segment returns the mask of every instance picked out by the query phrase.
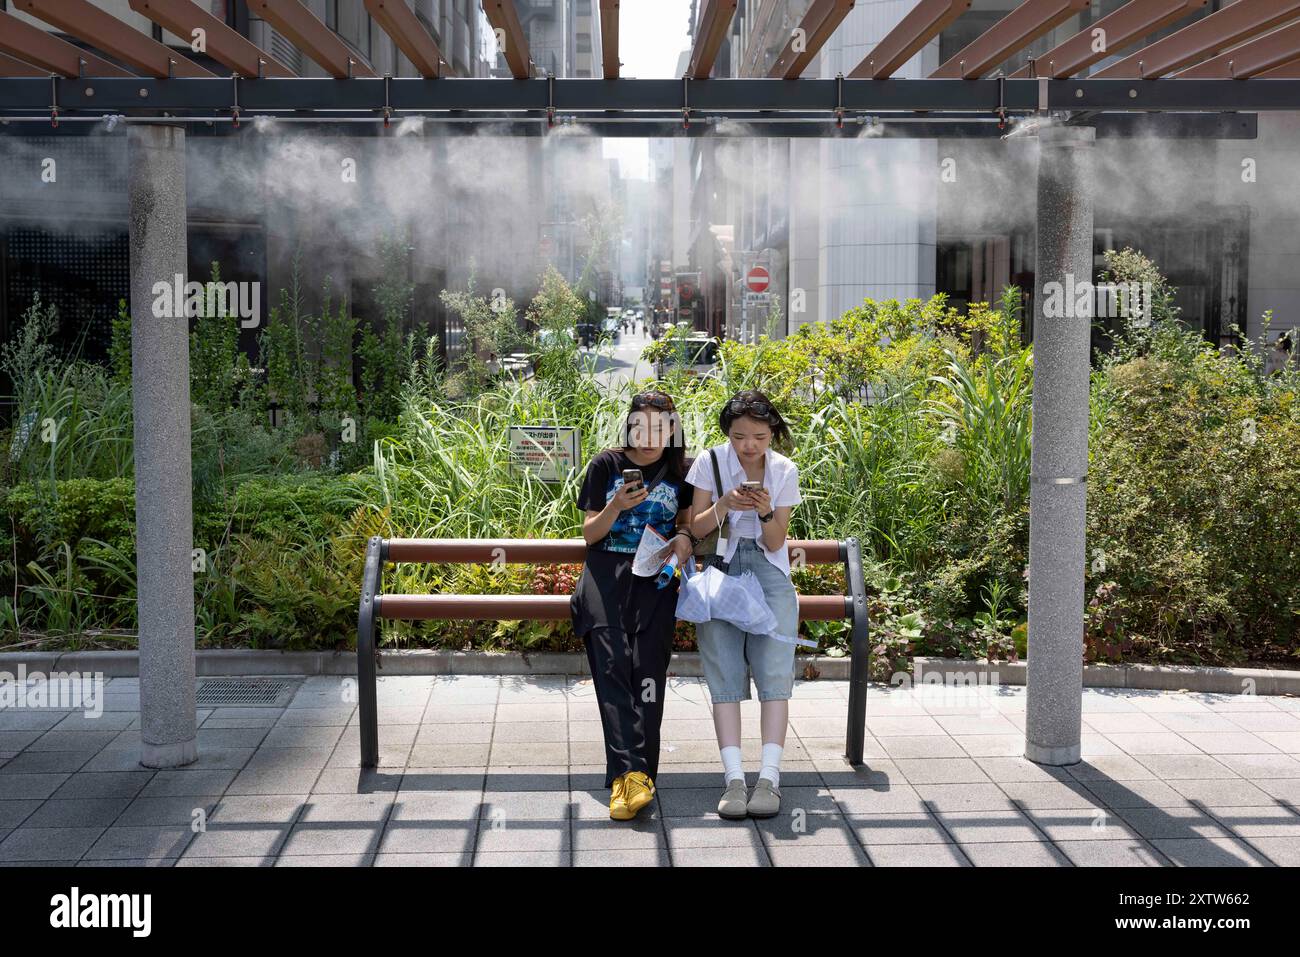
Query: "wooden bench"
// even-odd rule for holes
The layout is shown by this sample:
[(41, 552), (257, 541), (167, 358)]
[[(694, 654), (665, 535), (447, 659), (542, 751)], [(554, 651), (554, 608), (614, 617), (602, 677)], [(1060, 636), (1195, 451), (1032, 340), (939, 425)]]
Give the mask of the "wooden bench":
[[(583, 539), (554, 540), (532, 539), (386, 539), (375, 537), (368, 540), (359, 609), (357, 648), (357, 666), (361, 767), (374, 768), (378, 764), (377, 667), (381, 664), (376, 639), (376, 619), (417, 620), (564, 620), (570, 618), (570, 595), (500, 595), (382, 594), (383, 569), (388, 563), (547, 564), (583, 563), (588, 549)], [(850, 673), (845, 756), (855, 766), (863, 761), (869, 653), (869, 622), (860, 545), (856, 539), (788, 541), (792, 566), (844, 563), (848, 595), (799, 595), (800, 620), (851, 620)]]

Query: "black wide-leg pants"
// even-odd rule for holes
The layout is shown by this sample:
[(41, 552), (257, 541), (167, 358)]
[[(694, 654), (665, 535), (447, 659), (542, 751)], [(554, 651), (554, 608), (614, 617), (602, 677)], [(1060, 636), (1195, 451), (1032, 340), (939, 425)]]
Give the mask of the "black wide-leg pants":
[(676, 621), (677, 582), (660, 591), (651, 579), (636, 579), (617, 589), (599, 589), (596, 582), (580, 580), (575, 601), (575, 625), (586, 624), (580, 628), (589, 663), (604, 736), (607, 771), (604, 785), (609, 788), (617, 777), (637, 770), (654, 779), (658, 772), (661, 727), (666, 691), (666, 675), (671, 657)]

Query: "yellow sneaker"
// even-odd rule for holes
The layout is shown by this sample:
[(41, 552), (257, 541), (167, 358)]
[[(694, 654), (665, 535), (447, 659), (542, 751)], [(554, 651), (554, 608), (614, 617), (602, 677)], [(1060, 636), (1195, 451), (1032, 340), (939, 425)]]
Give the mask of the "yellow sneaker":
[(623, 788), (625, 805), (628, 810), (628, 819), (632, 818), (643, 808), (652, 802), (655, 794), (655, 786), (649, 776), (643, 772), (630, 772), (625, 777)]
[(609, 805), (611, 819), (618, 820), (628, 820), (634, 816), (634, 812), (630, 812), (627, 805), (625, 795), (625, 775), (620, 775), (613, 782), (611, 788), (611, 795)]

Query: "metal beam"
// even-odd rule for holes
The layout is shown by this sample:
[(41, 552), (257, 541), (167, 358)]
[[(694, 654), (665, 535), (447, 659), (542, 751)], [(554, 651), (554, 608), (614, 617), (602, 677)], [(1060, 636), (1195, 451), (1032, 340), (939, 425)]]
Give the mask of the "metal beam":
[(1176, 74), (1174, 79), (1212, 78), (1247, 79), (1300, 60), (1300, 20), (1225, 52)]
[(130, 8), (184, 40), (194, 41), (197, 31), (203, 30), (204, 47), (203, 52), (244, 77), (274, 76), (279, 77), (291, 77), (296, 75), (293, 71), (208, 12), (190, 0), (128, 0)]
[(529, 79), (532, 74), (532, 64), (529, 47), (513, 0), (483, 0), (483, 9), (497, 36), (498, 48), (505, 59), (515, 79)]
[(440, 78), (444, 58), (435, 40), (408, 5), (402, 0), (364, 0), (364, 7), (406, 57), (412, 62), (424, 78)]
[(954, 78), (971, 79), (980, 78), (1030, 43), (1061, 23), (1090, 6), (1090, 0), (1026, 0), (933, 72), (931, 78)]
[(708, 79), (715, 63), (719, 50), (727, 35), (738, 4), (738, 0), (699, 0), (703, 5), (699, 18), (687, 76), (693, 79), (700, 80)]
[(0, 51), (42, 68), (45, 76), (52, 73), (65, 77), (96, 76), (131, 77), (130, 72), (90, 52), (58, 38), (46, 31), (0, 11)]
[(1094, 74), (1092, 78), (1152, 78), (1171, 74), (1280, 25), (1300, 13), (1300, 0), (1237, 0), (1239, 1), (1137, 51), (1129, 56)]
[(1047, 76), (1056, 79), (1072, 76), (1205, 6), (1208, 0), (1132, 0), (1124, 6), (1105, 16), (1036, 59), (1034, 65), (1028, 64), (1008, 75), (1014, 77)]
[(602, 55), (603, 75), (604, 79), (614, 79), (619, 77), (620, 66), (619, 53), (619, 0), (600, 0), (599, 8), (602, 43)]
[(174, 50), (146, 36), (110, 14), (94, 6), (86, 0), (14, 0), (17, 8), (57, 27), (68, 34), (82, 40), (147, 75), (160, 78), (172, 76), (189, 78), (210, 77), (215, 75)]
[(297, 0), (247, 0), (249, 10), (268, 22), (335, 79), (354, 77), (376, 77), (374, 70), (334, 32)]
[(847, 76), (856, 79), (886, 79), (970, 8), (972, 0), (921, 0), (876, 46)]
[[(387, 105), (394, 113), (456, 111), (469, 115), (497, 111), (542, 117), (553, 108), (562, 123), (566, 114), (597, 121), (610, 111), (624, 111), (630, 118), (651, 111), (681, 117), (684, 81), (624, 79), (612, 84), (596, 79), (506, 81), (496, 78), (444, 78), (433, 84), (421, 78), (331, 80), (312, 78), (241, 80), (214, 77), (203, 79), (108, 78), (40, 80), (24, 78), (0, 79), (0, 116), (27, 111), (47, 113), (54, 92), (62, 115), (117, 113), (148, 115), (230, 112), (236, 93), (241, 113), (319, 113), (323, 120), (343, 111), (368, 111), (379, 116)], [(842, 106), (848, 125), (860, 114), (912, 116), (943, 112), (988, 118), (1003, 110), (1009, 115), (1037, 113), (1042, 89), (1047, 109), (1062, 111), (1175, 112), (1212, 111), (1294, 111), (1300, 100), (1300, 83), (1290, 80), (1033, 80), (1025, 79), (943, 80), (915, 79), (861, 80), (806, 79), (795, 82), (772, 79), (721, 78), (689, 83), (689, 106), (700, 123), (714, 116), (738, 118), (806, 114), (833, 122), (837, 105)]]
[(1300, 78), (1300, 62), (1294, 61), (1260, 74), (1256, 79), (1285, 79), (1283, 78), (1295, 79)]
[(797, 79), (853, 8), (855, 0), (813, 0), (800, 22), (783, 48), (769, 72), (770, 78)]

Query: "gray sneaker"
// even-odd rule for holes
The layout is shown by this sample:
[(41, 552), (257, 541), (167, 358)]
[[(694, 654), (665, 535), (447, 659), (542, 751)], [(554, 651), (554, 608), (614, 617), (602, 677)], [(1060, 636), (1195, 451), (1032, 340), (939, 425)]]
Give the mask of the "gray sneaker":
[(748, 816), (758, 818), (770, 818), (779, 813), (781, 796), (779, 789), (768, 779), (760, 777), (748, 801), (747, 810)]
[(743, 779), (732, 779), (727, 784), (726, 790), (719, 802), (717, 810), (720, 817), (731, 820), (744, 819), (747, 815), (747, 789)]

